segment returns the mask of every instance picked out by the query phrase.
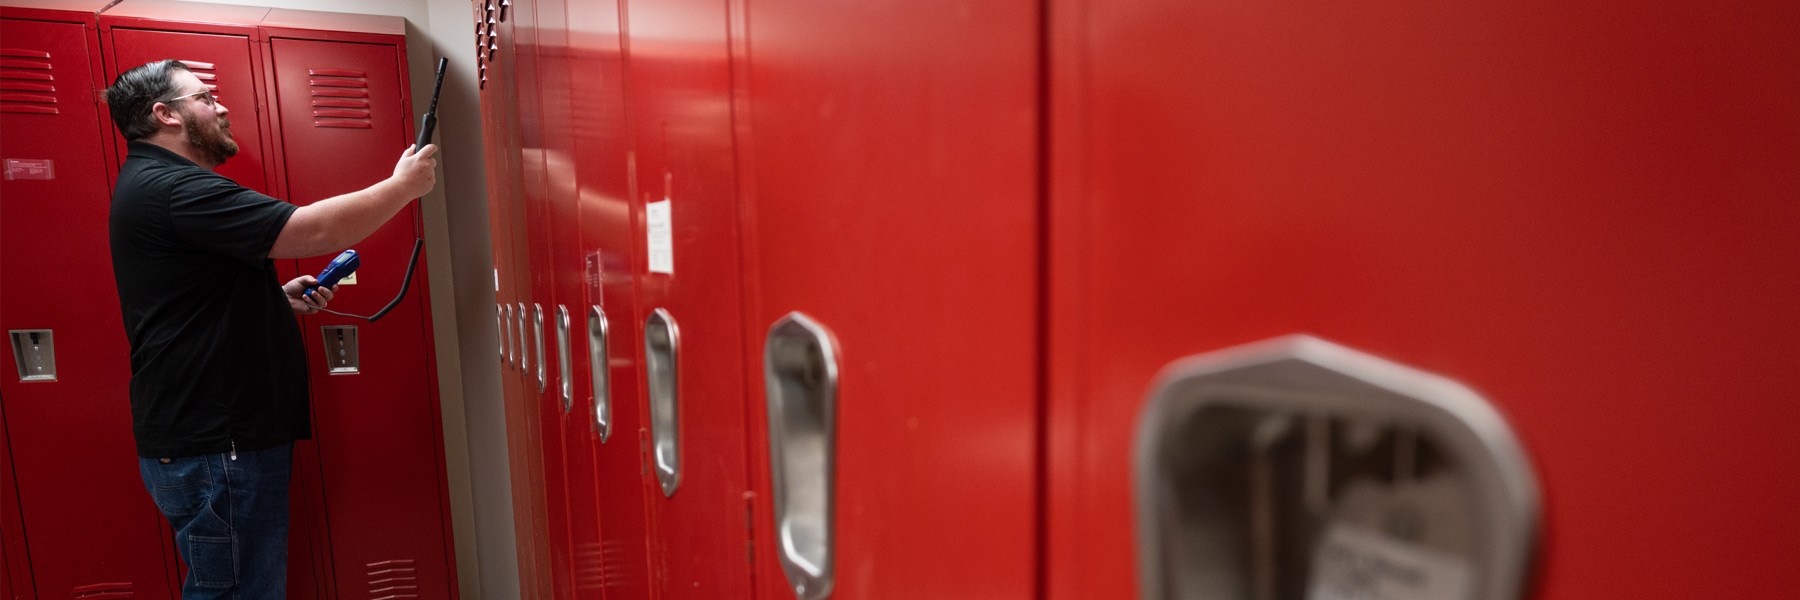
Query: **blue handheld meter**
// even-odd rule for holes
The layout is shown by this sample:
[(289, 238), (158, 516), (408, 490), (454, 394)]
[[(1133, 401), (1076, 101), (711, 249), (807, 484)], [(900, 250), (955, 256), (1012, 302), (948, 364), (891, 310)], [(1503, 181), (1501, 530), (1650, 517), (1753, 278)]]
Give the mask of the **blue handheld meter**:
[(308, 297), (317, 286), (329, 287), (337, 285), (341, 279), (353, 273), (360, 265), (360, 260), (355, 250), (346, 250), (327, 265), (317, 278), (319, 285), (310, 287), (304, 292)]

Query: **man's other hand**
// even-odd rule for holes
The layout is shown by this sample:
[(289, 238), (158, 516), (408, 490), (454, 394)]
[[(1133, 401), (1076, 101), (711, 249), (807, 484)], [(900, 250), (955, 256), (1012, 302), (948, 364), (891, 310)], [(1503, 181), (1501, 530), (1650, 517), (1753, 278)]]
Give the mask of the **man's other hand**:
[(338, 286), (324, 287), (317, 288), (312, 294), (308, 295), (304, 293), (307, 288), (318, 284), (317, 279), (310, 275), (304, 275), (282, 285), (283, 289), (293, 311), (298, 314), (313, 314), (326, 307), (336, 291)]

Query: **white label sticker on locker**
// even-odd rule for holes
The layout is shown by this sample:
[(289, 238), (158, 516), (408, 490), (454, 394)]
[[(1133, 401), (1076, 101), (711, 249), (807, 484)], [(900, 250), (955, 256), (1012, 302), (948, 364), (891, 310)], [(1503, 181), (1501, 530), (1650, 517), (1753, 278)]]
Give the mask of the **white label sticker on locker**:
[(648, 203), (646, 207), (648, 270), (654, 273), (673, 274), (674, 268), (672, 234), (672, 217), (671, 200), (665, 200)]
[(1454, 600), (1470, 598), (1470, 567), (1466, 561), (1454, 555), (1393, 539), (1376, 532), (1353, 526), (1340, 524), (1330, 528), (1317, 547), (1314, 559), (1313, 578), (1307, 598), (1311, 600)]
[(55, 180), (54, 162), (50, 159), (4, 159), (4, 180)]
[(353, 285), (357, 283), (356, 277), (357, 277), (356, 273), (352, 273), (339, 280), (338, 285)]

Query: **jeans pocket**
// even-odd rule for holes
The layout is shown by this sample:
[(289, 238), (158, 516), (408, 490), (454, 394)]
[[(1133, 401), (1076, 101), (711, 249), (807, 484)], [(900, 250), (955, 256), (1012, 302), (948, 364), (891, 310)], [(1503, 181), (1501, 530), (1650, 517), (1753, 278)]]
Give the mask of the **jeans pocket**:
[(204, 508), (207, 501), (207, 488), (210, 482), (210, 470), (203, 457), (183, 458), (167, 464), (150, 459), (142, 459), (141, 472), (148, 491), (157, 507), (167, 517), (172, 518), (188, 517), (197, 514)]
[(237, 584), (237, 569), (233, 537), (221, 537), (190, 535), (188, 539), (191, 551), (188, 577), (196, 586), (208, 588), (231, 588)]

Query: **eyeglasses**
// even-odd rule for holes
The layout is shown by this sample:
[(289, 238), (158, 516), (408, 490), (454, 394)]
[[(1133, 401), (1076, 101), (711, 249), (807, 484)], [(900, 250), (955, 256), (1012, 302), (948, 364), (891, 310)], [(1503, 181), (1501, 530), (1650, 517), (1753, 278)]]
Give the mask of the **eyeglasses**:
[(216, 99), (209, 90), (203, 90), (196, 92), (178, 96), (159, 101), (167, 103), (190, 97), (198, 97), (204, 102), (210, 106), (216, 106)]

